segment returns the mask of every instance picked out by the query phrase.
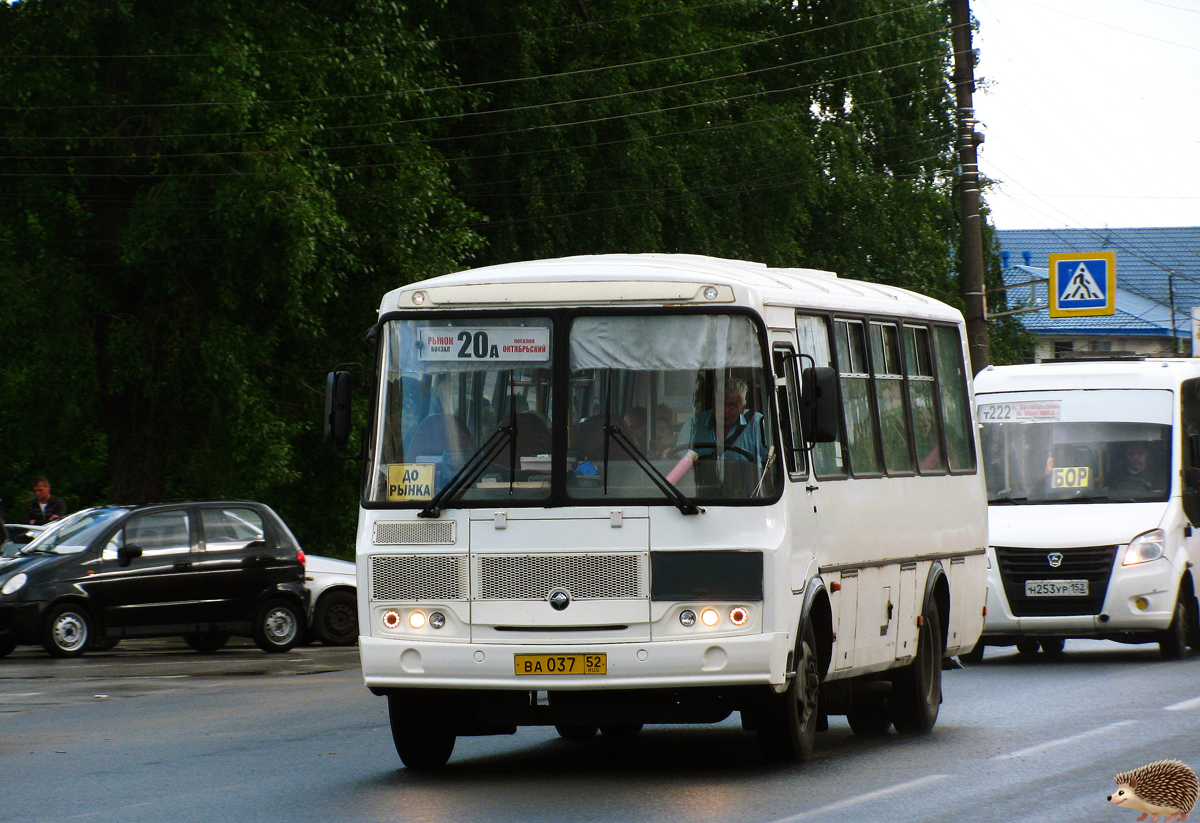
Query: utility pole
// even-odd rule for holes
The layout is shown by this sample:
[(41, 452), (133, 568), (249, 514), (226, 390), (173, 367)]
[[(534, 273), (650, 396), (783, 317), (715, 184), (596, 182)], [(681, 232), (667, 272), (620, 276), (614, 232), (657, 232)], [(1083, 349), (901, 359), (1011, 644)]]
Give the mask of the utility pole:
[(957, 148), (960, 168), (958, 185), (962, 228), (960, 281), (964, 303), (968, 347), (973, 373), (977, 373), (990, 363), (988, 327), (986, 317), (982, 231), (977, 146), (984, 141), (983, 135), (976, 132), (973, 106), (974, 78), (974, 54), (971, 41), (969, 0), (944, 0), (950, 8), (954, 57), (953, 83), (955, 88), (957, 111)]

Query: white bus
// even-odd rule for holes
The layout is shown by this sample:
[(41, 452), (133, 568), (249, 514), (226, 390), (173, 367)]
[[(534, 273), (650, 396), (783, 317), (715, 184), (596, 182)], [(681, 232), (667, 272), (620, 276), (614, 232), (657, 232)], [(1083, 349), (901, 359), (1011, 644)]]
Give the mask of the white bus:
[[(372, 335), (378, 351), (369, 406), (357, 548), (361, 662), (366, 686), (387, 699), (398, 756), (411, 768), (444, 766), (458, 736), (514, 733), (519, 726), (554, 726), (564, 737), (633, 736), (646, 724), (714, 723), (736, 713), (774, 759), (806, 760), (829, 714), (845, 714), (857, 734), (927, 733), (939, 714), (943, 658), (973, 647), (983, 625), (987, 509), (959, 311), (900, 288), (841, 280), (831, 273), (696, 256), (650, 254), (589, 256), (493, 266), (406, 285), (385, 295)], [(343, 447), (350, 431), (349, 371), (329, 375), (326, 439)]]
[(1060, 652), (1067, 638), (1096, 638), (1135, 643), (1158, 642), (1162, 657), (1175, 660), (1200, 643), (1200, 629), (1192, 568), (1200, 552), (1200, 372), (1200, 361), (1192, 359), (1128, 359), (1088, 361), (1058, 361), (1026, 366), (989, 367), (975, 377), (989, 494), (990, 554), (988, 609), (981, 645), (965, 657), (969, 661), (981, 659), (985, 645), (1016, 645), (1021, 653)]

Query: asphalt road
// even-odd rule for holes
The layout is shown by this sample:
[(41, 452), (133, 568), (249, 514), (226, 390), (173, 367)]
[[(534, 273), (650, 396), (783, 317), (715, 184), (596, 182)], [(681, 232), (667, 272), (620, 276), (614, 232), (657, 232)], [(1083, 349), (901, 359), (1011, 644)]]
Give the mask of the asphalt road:
[(38, 649), (20, 649), (0, 662), (0, 820), (184, 823), (327, 821), (553, 821), (779, 823), (836, 818), (888, 821), (1134, 821), (1138, 814), (1106, 804), (1114, 773), (1169, 757), (1200, 767), (1200, 656), (1166, 664), (1153, 647), (1072, 640), (1061, 658), (1019, 656), (1012, 650), (991, 650), (980, 666), (945, 673), (942, 714), (931, 736), (870, 741), (855, 737), (840, 717), (818, 739), (818, 759), (800, 767), (767, 764), (735, 717), (720, 726), (649, 727), (634, 741), (561, 741), (551, 729), (522, 729), (514, 736), (460, 739), (447, 769), (429, 776), (404, 770), (391, 744), (384, 699), (372, 697), (361, 684), (356, 649), (313, 646), (274, 656), (237, 643), (215, 655), (199, 656), (176, 641), (127, 641), (111, 651), (71, 661), (50, 660)]

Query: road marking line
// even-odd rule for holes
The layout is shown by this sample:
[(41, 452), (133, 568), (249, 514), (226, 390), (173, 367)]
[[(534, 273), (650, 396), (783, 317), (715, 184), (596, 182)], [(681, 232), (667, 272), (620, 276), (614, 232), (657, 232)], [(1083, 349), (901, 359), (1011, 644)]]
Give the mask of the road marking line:
[(1169, 711), (1174, 711), (1189, 710), (1200, 707), (1200, 697), (1196, 697), (1188, 700), (1183, 701), (1164, 707), (1164, 710)]
[(915, 780), (878, 790), (814, 809), (792, 816), (775, 820), (770, 823), (792, 823), (814, 816), (823, 815), (862, 803), (919, 788), (946, 778), (949, 775), (940, 774), (926, 776)]
[(1117, 728), (1135, 723), (1133, 720), (1125, 720), (1097, 728), (1068, 737), (1053, 740), (1005, 754), (993, 756), (990, 760), (1003, 760), (1016, 758), (1037, 753), (1064, 745), (1067, 745), (1086, 738), (1104, 734)]

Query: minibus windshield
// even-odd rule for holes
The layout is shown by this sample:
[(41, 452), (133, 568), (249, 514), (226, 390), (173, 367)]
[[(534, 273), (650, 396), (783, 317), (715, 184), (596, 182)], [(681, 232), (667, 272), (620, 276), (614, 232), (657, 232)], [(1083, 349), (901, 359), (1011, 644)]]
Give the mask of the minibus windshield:
[[(1087, 392), (1085, 403), (1053, 400), (1022, 401), (1010, 398), (1005, 402), (980, 401), (981, 437), (990, 504), (1013, 504), (1143, 502), (1165, 500), (1170, 492), (1171, 434), (1168, 405), (1164, 413), (1157, 402), (1139, 406), (1135, 419), (1115, 420), (1114, 407), (1125, 407), (1129, 392)], [(1138, 392), (1146, 396), (1165, 393)], [(1078, 419), (1091, 415), (1102, 419)]]

